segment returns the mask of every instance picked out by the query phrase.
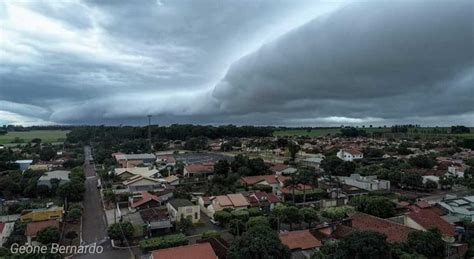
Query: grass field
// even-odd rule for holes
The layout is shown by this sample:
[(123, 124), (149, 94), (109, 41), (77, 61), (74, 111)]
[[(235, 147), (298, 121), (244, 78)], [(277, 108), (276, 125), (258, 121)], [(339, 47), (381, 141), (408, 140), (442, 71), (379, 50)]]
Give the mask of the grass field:
[(30, 141), (35, 138), (40, 138), (43, 143), (61, 142), (66, 139), (66, 134), (70, 131), (56, 130), (31, 130), (33, 131), (19, 132), (9, 132), (5, 135), (0, 135), (0, 144), (6, 144), (13, 143), (16, 138), (17, 138), (23, 143), (31, 142)]
[[(274, 136), (304, 136), (315, 137), (333, 135), (340, 133), (340, 128), (314, 128), (309, 130), (307, 129), (294, 129), (282, 130), (278, 130), (273, 133)], [(390, 132), (390, 128), (359, 128), (364, 130), (369, 133), (376, 132)]]

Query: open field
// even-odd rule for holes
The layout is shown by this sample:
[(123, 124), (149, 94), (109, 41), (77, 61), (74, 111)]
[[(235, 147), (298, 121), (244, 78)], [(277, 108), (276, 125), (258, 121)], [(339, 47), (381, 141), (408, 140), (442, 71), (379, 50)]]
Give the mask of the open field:
[[(334, 135), (338, 133), (340, 133), (340, 128), (318, 128), (308, 129), (303, 128), (299, 129), (296, 129), (278, 130), (273, 133), (274, 136), (305, 136), (314, 137), (325, 136)], [(364, 130), (369, 133), (378, 132), (390, 132), (390, 128), (359, 128)]]
[(4, 135), (0, 135), (0, 144), (6, 144), (13, 143), (17, 137), (21, 142), (19, 143), (26, 143), (30, 141), (35, 138), (40, 138), (43, 143), (61, 142), (66, 139), (66, 134), (70, 131), (60, 130), (31, 130), (33, 131), (17, 132), (9, 132)]
[[(306, 136), (313, 137), (328, 136), (332, 136), (340, 132), (340, 128), (315, 128), (311, 129), (301, 128), (295, 128), (293, 129), (277, 130), (272, 134), (275, 136)], [(417, 135), (421, 136), (426, 135), (430, 135), (445, 136), (456, 137), (464, 139), (474, 139), (474, 128), (470, 128), (471, 132), (466, 134), (450, 134), (450, 127), (422, 127), (420, 128), (411, 128), (408, 133), (413, 136), (413, 135)], [(391, 133), (391, 129), (389, 127), (385, 128), (380, 128), (358, 128), (365, 131), (370, 134), (376, 132)]]

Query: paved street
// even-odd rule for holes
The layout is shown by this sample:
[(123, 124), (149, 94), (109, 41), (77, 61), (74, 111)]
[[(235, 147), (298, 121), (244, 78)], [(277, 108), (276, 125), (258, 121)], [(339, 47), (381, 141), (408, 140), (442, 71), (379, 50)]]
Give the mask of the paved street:
[(84, 197), (84, 209), (82, 225), (82, 238), (83, 244), (89, 244), (96, 243), (104, 247), (104, 251), (102, 254), (90, 255), (84, 255), (76, 256), (73, 258), (111, 258), (116, 259), (127, 258), (127, 259), (135, 257), (127, 249), (123, 250), (117, 250), (112, 247), (110, 242), (107, 238), (107, 226), (99, 191), (97, 187), (97, 177), (94, 165), (90, 165), (91, 155), (91, 148), (87, 145), (84, 149), (85, 157), (85, 164), (84, 169), (86, 177), (85, 185), (86, 189)]

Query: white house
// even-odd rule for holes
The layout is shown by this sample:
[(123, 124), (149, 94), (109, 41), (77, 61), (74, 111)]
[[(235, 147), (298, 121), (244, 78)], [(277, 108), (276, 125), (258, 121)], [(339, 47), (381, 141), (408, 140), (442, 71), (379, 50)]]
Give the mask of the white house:
[(69, 177), (70, 171), (62, 170), (57, 170), (53, 171), (47, 172), (38, 179), (37, 185), (44, 185), (49, 187), (50, 188), (52, 187), (51, 180), (53, 179), (57, 179), (59, 185), (62, 185), (70, 181)]
[(199, 205), (195, 205), (188, 200), (184, 199), (171, 199), (166, 205), (172, 222), (178, 222), (182, 219), (186, 218), (191, 219), (192, 223), (196, 223), (200, 221), (200, 207)]
[(359, 174), (352, 174), (348, 177), (339, 177), (346, 185), (353, 186), (364, 190), (371, 191), (385, 190), (389, 191), (390, 189), (390, 181), (384, 180), (379, 180), (378, 181), (377, 176), (362, 176)]
[(353, 149), (342, 149), (337, 153), (337, 157), (345, 161), (351, 161), (361, 159), (363, 158), (363, 153), (357, 150)]

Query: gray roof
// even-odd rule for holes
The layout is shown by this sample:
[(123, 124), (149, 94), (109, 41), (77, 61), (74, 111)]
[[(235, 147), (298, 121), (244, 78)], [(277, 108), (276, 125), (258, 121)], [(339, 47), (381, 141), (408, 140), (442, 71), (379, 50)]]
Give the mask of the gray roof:
[(41, 181), (48, 181), (52, 179), (69, 180), (69, 177), (70, 171), (62, 170), (56, 170), (54, 171), (46, 172), (46, 173), (38, 179)]
[(191, 206), (195, 206), (194, 205), (191, 201), (184, 199), (173, 199), (168, 202), (175, 208)]
[(116, 155), (116, 159), (119, 160), (143, 160), (156, 159), (156, 157), (154, 154), (148, 153), (144, 153), (146, 154), (130, 154)]

